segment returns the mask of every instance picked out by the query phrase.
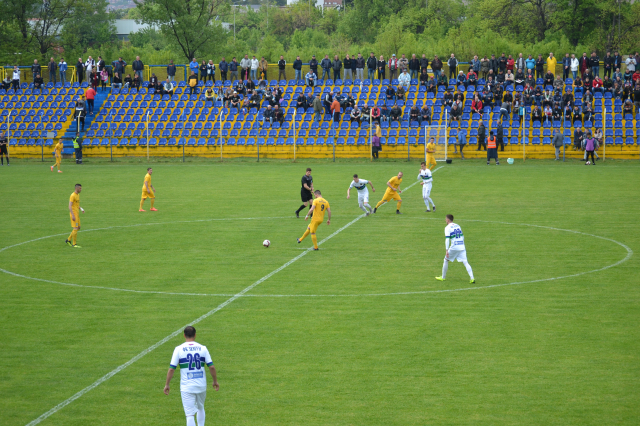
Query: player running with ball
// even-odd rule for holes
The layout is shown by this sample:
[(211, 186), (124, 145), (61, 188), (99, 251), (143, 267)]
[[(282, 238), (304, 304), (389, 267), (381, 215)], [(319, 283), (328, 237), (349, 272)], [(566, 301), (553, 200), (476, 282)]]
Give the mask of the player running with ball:
[(470, 277), (470, 283), (475, 283), (472, 269), (467, 260), (466, 251), (464, 243), (464, 237), (458, 224), (453, 223), (454, 215), (448, 214), (446, 215), (445, 240), (446, 253), (443, 266), (442, 276), (435, 278), (440, 281), (445, 281), (448, 268), (448, 263), (456, 260), (463, 263)]
[(368, 190), (366, 185), (369, 184), (371, 187), (373, 192), (375, 192), (375, 188), (371, 182), (364, 179), (359, 179), (357, 174), (353, 174), (353, 180), (348, 189), (347, 194), (347, 199), (351, 198), (350, 197), (350, 192), (351, 188), (356, 188), (358, 192), (358, 200), (359, 208), (363, 210), (368, 217), (373, 210), (369, 203), (369, 195)]
[(425, 162), (421, 162), (421, 169), (418, 178), (422, 180), (420, 184), (422, 185), (422, 196), (427, 208), (426, 212), (430, 212), (430, 205), (434, 206), (433, 207), (433, 211), (436, 212), (436, 207), (431, 198), (430, 197), (430, 191), (431, 193), (433, 179), (432, 178), (432, 173), (430, 169), (428, 169)]

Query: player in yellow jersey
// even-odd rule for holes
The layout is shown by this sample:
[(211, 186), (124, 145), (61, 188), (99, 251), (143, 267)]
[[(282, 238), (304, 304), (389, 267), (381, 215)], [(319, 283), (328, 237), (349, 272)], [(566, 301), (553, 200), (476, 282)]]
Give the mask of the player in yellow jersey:
[(314, 250), (319, 250), (317, 240), (316, 231), (318, 227), (323, 221), (325, 212), (328, 212), (327, 226), (330, 224), (331, 214), (329, 203), (321, 195), (320, 190), (315, 190), (314, 194), (316, 198), (313, 202), (311, 207), (305, 218), (306, 221), (311, 214), (313, 216), (307, 229), (301, 238), (296, 240), (300, 244), (310, 233), (314, 246)]
[(155, 189), (151, 183), (151, 176), (153, 171), (152, 168), (148, 168), (147, 173), (144, 179), (142, 190), (142, 194), (139, 211), (144, 213), (143, 206), (144, 202), (148, 197), (150, 200), (150, 211), (158, 211), (154, 208), (155, 196)]
[(433, 170), (437, 165), (435, 158), (435, 153), (436, 145), (434, 141), (435, 140), (434, 138), (430, 138), (430, 139), (426, 146), (427, 155), (426, 156), (426, 164), (429, 169), (429, 170)]
[(77, 234), (80, 229), (80, 219), (79, 214), (85, 211), (79, 206), (80, 198), (80, 193), (82, 189), (81, 184), (76, 184), (74, 192), (71, 195), (69, 201), (69, 208), (71, 225), (73, 229), (70, 235), (65, 241), (66, 244), (75, 248), (81, 248), (76, 242)]
[(57, 166), (58, 173), (62, 173), (61, 169), (60, 171), (61, 157), (62, 153), (63, 145), (61, 140), (59, 140), (55, 147), (53, 152), (55, 157), (55, 164), (51, 166), (51, 170), (53, 173), (53, 168)]
[(399, 172), (397, 176), (392, 177), (387, 183), (387, 188), (383, 197), (377, 204), (372, 213), (376, 213), (378, 208), (382, 205), (392, 200), (392, 199), (397, 201), (397, 208), (396, 213), (401, 215), (400, 209), (402, 200), (399, 194), (402, 192), (399, 188), (400, 184), (402, 181), (403, 173)]

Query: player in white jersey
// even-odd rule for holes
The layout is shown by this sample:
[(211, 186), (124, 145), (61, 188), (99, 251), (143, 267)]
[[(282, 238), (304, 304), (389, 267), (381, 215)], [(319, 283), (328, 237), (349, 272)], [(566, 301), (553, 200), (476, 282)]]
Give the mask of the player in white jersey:
[(181, 374), (180, 385), (181, 395), (187, 422), (187, 426), (196, 426), (196, 415), (198, 426), (205, 426), (205, 415), (204, 406), (207, 385), (204, 367), (208, 367), (213, 380), (212, 386), (218, 392), (219, 386), (217, 379), (216, 370), (213, 365), (211, 357), (206, 347), (195, 342), (196, 332), (195, 327), (187, 326), (184, 331), (185, 343), (175, 347), (167, 375), (164, 393), (169, 394), (170, 386), (175, 370), (179, 365)]
[(357, 174), (353, 174), (353, 180), (348, 189), (347, 194), (347, 199), (351, 198), (350, 197), (350, 192), (351, 188), (355, 188), (358, 192), (358, 203), (360, 208), (364, 211), (367, 216), (371, 213), (373, 209), (369, 204), (369, 194), (367, 186), (368, 183), (371, 187), (373, 192), (375, 192), (375, 188), (371, 182), (364, 179), (360, 179)]
[(433, 205), (433, 210), (435, 213), (436, 207), (431, 198), (430, 197), (430, 191), (431, 193), (433, 179), (432, 178), (432, 173), (430, 169), (428, 169), (425, 162), (421, 162), (421, 168), (418, 177), (421, 181), (422, 189), (422, 196), (427, 208), (426, 212), (430, 212), (430, 205)]
[(470, 283), (475, 283), (472, 269), (467, 260), (464, 238), (461, 229), (457, 224), (453, 223), (454, 216), (447, 213), (446, 218), (447, 225), (445, 228), (445, 241), (446, 253), (443, 266), (442, 276), (435, 278), (440, 281), (445, 281), (448, 268), (448, 263), (456, 260), (463, 263), (470, 277)]

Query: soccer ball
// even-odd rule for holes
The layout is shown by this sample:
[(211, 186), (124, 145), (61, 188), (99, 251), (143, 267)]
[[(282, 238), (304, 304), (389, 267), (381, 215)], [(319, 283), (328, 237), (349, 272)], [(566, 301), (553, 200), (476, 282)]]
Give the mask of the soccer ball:
[(511, 165), (514, 164), (514, 159), (512, 158), (508, 158), (507, 161), (507, 163)]
[(264, 240), (263, 242), (263, 246), (266, 248), (268, 248), (270, 245), (270, 241), (268, 240)]
[(589, 165), (592, 163), (590, 161), (585, 161), (587, 162), (584, 164)]

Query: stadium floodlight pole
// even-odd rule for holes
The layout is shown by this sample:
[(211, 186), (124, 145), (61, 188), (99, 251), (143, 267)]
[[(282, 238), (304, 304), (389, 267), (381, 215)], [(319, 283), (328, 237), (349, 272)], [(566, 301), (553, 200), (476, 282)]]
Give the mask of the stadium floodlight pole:
[(147, 162), (149, 159), (149, 117), (150, 111), (147, 111), (146, 124), (146, 136), (147, 134), (146, 142), (147, 158)]

